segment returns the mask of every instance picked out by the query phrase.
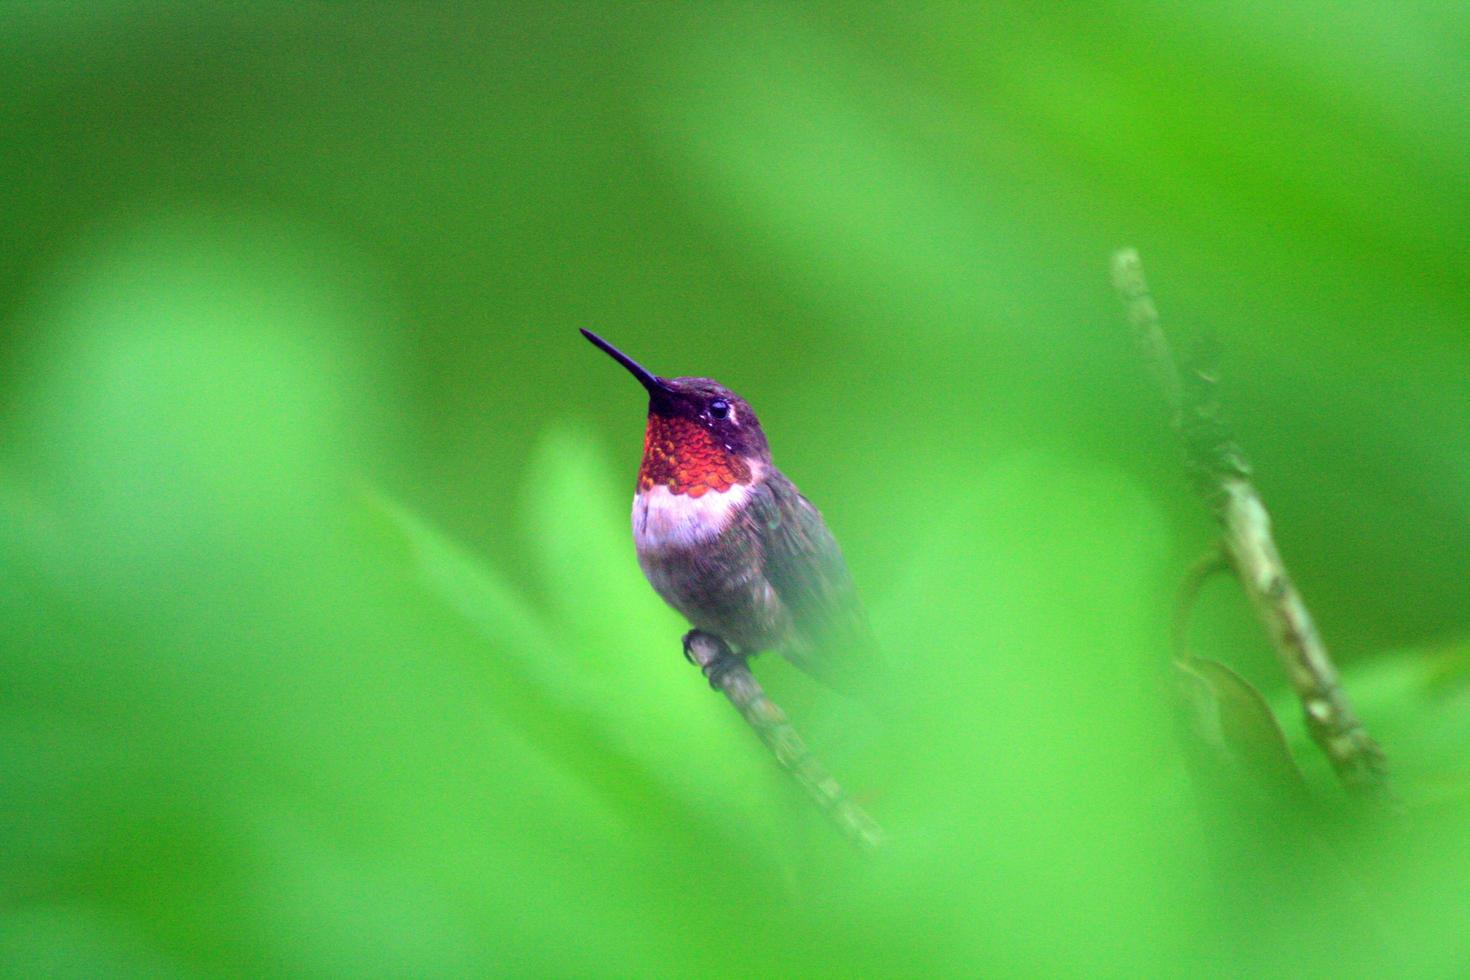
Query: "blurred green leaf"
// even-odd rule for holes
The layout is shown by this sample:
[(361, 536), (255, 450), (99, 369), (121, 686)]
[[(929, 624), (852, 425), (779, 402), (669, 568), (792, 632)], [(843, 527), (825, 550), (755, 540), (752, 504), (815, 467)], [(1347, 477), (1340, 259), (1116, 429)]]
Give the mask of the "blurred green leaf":
[(1176, 675), (1195, 735), (1211, 749), (1217, 763), (1236, 770), (1241, 781), (1253, 782), (1270, 794), (1280, 805), (1299, 806), (1306, 798), (1306, 786), (1277, 719), (1263, 696), (1234, 670), (1221, 663), (1200, 657), (1175, 662)]
[(485, 639), (510, 656), (517, 657), (526, 669), (546, 672), (557, 666), (533, 655), (534, 650), (550, 648), (550, 632), (511, 584), (496, 575), (480, 561), (401, 504), (378, 492), (367, 495), (368, 505), (380, 513), (410, 549), (410, 560), (421, 576), (425, 588), (474, 626)]
[[(553, 425), (541, 437), (527, 468), (522, 493), (524, 520), (521, 529), (528, 555), (534, 559), (540, 589), (551, 613), (590, 655), (616, 650), (641, 651), (654, 642), (678, 654), (678, 639), (688, 627), (659, 600), (645, 581), (635, 559), (630, 523), (631, 479), (615, 479), (589, 435), (564, 425)], [(628, 417), (630, 430), (642, 422), (632, 411)], [(604, 661), (593, 668), (603, 670), (613, 665)]]

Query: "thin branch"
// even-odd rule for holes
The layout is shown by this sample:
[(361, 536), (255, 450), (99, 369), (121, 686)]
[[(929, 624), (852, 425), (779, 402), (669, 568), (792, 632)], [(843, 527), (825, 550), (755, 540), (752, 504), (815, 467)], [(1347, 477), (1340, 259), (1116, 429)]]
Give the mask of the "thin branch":
[(1229, 571), (1231, 567), (1229, 558), (1217, 542), (1189, 568), (1180, 587), (1176, 601), (1173, 625), (1173, 654), (1177, 664), (1186, 664), (1191, 658), (1188, 639), (1189, 628), (1194, 608), (1200, 592), (1208, 580), (1218, 573)]
[(1214, 512), (1223, 532), (1222, 543), (1239, 580), (1263, 624), (1301, 705), (1309, 733), (1349, 789), (1384, 798), (1388, 796), (1385, 753), (1363, 728), (1342, 686), (1340, 677), (1302, 597), (1288, 573), (1274, 540), (1269, 513), (1251, 479), (1251, 468), (1226, 425), (1217, 392), (1217, 374), (1209, 351), (1195, 351), (1182, 371), (1165, 336), (1136, 251), (1127, 248), (1114, 254), (1111, 272), (1139, 346), (1168, 401), (1175, 429), (1184, 444), (1188, 471), (1196, 489)]
[(846, 794), (839, 783), (812, 753), (779, 706), (769, 699), (748, 668), (743, 657), (735, 655), (720, 637), (697, 630), (686, 635), (684, 642), (686, 656), (701, 668), (713, 688), (723, 693), (761, 739), (780, 765), (856, 845), (869, 850), (877, 848), (884, 839), (883, 831), (872, 817)]

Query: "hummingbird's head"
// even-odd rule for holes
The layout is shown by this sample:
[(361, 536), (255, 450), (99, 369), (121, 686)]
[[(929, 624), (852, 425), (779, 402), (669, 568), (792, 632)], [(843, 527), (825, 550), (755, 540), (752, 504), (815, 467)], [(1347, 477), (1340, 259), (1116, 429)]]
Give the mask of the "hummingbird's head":
[(756, 415), (743, 398), (712, 379), (696, 377), (662, 378), (651, 373), (599, 336), (583, 328), (582, 335), (623, 365), (649, 393), (648, 423), (637, 488), (641, 492), (665, 485), (670, 492), (698, 497), (711, 490), (723, 493), (736, 484), (750, 484), (761, 478), (770, 460), (770, 450)]

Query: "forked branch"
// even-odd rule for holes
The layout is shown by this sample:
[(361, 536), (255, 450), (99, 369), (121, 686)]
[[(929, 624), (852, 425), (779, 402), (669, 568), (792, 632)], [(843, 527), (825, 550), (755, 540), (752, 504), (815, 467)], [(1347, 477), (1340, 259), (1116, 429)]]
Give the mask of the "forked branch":
[(1195, 488), (1213, 512), (1222, 529), (1222, 545), (1239, 580), (1270, 637), (1279, 660), (1299, 700), (1311, 736), (1349, 789), (1382, 798), (1387, 798), (1387, 767), (1383, 751), (1365, 730), (1342, 687), (1340, 677), (1302, 597), (1286, 569), (1273, 537), (1270, 516), (1251, 478), (1251, 467), (1227, 426), (1219, 401), (1216, 370), (1207, 351), (1192, 355), (1182, 370), (1165, 336), (1136, 251), (1127, 248), (1113, 255), (1112, 274), (1137, 342), (1170, 407), (1174, 427), (1184, 445), (1187, 469)]

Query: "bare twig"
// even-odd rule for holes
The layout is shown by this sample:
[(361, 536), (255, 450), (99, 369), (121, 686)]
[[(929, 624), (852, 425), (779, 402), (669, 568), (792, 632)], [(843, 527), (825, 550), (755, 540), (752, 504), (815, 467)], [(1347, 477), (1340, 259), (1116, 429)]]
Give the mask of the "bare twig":
[(846, 794), (839, 783), (812, 753), (779, 706), (770, 700), (741, 657), (735, 655), (720, 637), (697, 630), (686, 635), (684, 642), (686, 656), (701, 668), (713, 688), (723, 693), (770, 750), (776, 760), (853, 842), (866, 849), (876, 849), (885, 837), (877, 822)]
[(1165, 336), (1136, 251), (1128, 248), (1113, 255), (1113, 279), (1140, 348), (1169, 403), (1175, 429), (1184, 443), (1188, 470), (1196, 489), (1213, 510), (1223, 532), (1222, 543), (1240, 582), (1267, 631), (1302, 707), (1308, 730), (1347, 788), (1378, 796), (1387, 796), (1387, 767), (1383, 751), (1367, 733), (1342, 688), (1340, 677), (1300, 594), (1285, 568), (1272, 534), (1270, 516), (1251, 479), (1251, 468), (1225, 423), (1217, 392), (1217, 376), (1208, 352), (1194, 354), (1182, 372)]

